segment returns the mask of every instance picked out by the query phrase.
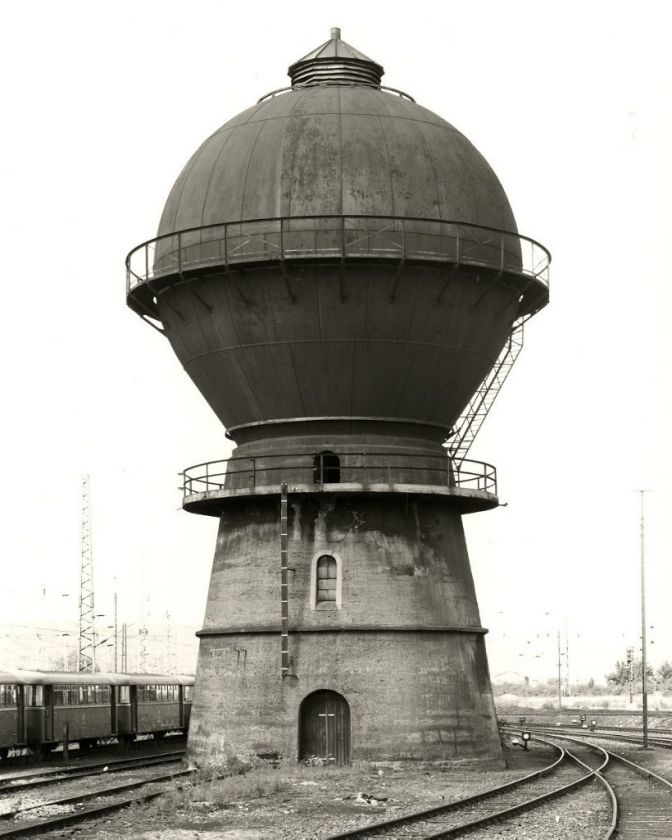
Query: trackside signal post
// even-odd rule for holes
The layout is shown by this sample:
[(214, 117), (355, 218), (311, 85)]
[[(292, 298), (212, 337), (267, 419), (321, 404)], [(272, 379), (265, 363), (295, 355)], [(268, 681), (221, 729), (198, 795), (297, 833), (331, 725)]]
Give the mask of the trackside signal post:
[[(183, 508), (220, 519), (201, 642), (188, 749), (193, 762), (220, 763), (229, 755), (269, 754), (339, 763), (366, 758), (413, 758), (483, 764), (502, 762), (484, 639), (461, 517), (498, 507), (496, 470), (487, 463), (467, 460), (473, 440), (522, 346), (523, 324), (548, 303), (549, 251), (519, 232), (505, 192), (488, 163), (459, 131), (400, 91), (385, 88), (383, 66), (345, 42), (336, 28), (329, 39), (289, 67), (290, 87), (263, 97), (208, 138), (184, 168), (168, 197), (157, 236), (127, 255), (128, 306), (167, 338), (180, 361), (237, 446), (231, 456), (185, 469)], [(280, 509), (280, 613), (278, 609), (278, 502)], [(292, 559), (291, 590), (287, 554), (290, 528)]]
[(645, 557), (645, 531), (644, 508), (644, 498), (645, 490), (640, 490), (640, 565), (641, 611), (641, 638), (642, 690), (642, 720), (643, 738), (642, 749), (649, 749), (648, 728), (648, 692), (647, 659), (646, 602)]

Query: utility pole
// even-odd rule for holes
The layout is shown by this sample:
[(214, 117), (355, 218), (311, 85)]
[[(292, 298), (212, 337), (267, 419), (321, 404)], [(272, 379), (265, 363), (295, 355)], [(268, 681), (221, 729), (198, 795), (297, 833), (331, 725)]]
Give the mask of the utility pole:
[(148, 653), (147, 646), (148, 628), (144, 623), (138, 630), (139, 641), (138, 658), (138, 673), (147, 673), (147, 667)]
[(92, 546), (90, 514), (89, 483), (89, 475), (83, 477), (82, 490), (82, 521), (81, 544), (80, 581), (79, 612), (79, 638), (77, 671), (82, 672), (95, 672), (95, 653), (96, 649), (95, 626)]
[(628, 647), (627, 650), (626, 661), (628, 669), (629, 698), (629, 703), (632, 704), (633, 700), (634, 667), (634, 647)]
[(562, 707), (562, 670), (561, 655), (562, 657), (561, 648), (561, 633), (559, 629), (557, 632), (557, 647), (558, 657), (557, 661), (558, 673), (558, 708), (561, 709)]
[(166, 633), (165, 671), (166, 674), (173, 674), (176, 670), (173, 646), (171, 615), (169, 611), (165, 613), (167, 622)]
[(113, 647), (114, 659), (114, 672), (117, 673), (118, 667), (118, 597), (116, 588), (114, 594), (113, 621), (114, 625), (113, 629), (114, 635), (114, 643)]
[(565, 623), (565, 696), (569, 698), (570, 692), (569, 650), (569, 636), (568, 621), (566, 618)]
[(121, 669), (122, 673), (128, 673), (128, 666), (127, 643), (127, 624), (123, 622), (122, 627), (121, 659)]
[(647, 663), (646, 610), (645, 587), (645, 532), (644, 509), (644, 490), (640, 490), (640, 569), (641, 591), (641, 646), (642, 684), (642, 709), (643, 749), (648, 749), (648, 703), (647, 680)]

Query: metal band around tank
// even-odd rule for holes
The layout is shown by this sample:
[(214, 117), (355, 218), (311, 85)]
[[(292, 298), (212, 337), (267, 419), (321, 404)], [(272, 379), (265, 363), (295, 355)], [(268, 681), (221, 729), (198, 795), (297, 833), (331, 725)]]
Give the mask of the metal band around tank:
[(227, 427), (230, 433), (257, 427), (285, 424), (320, 422), (326, 421), (333, 422), (367, 422), (403, 424), (427, 427), (443, 431), (448, 435), (452, 429), (448, 426), (416, 419), (404, 418), (394, 418), (378, 416), (360, 416), (335, 415), (329, 416), (295, 417), (271, 419)]
[[(385, 625), (363, 624), (344, 626), (297, 626), (288, 628), (288, 633), (330, 633), (387, 632), (391, 633), (406, 632), (435, 633), (456, 633), (463, 634), (484, 635), (489, 632), (487, 628), (461, 625), (439, 625), (435, 626), (421, 625)], [(260, 626), (244, 626), (236, 628), (208, 628), (197, 631), (195, 635), (200, 638), (211, 636), (262, 635), (277, 635), (281, 632), (279, 627)]]

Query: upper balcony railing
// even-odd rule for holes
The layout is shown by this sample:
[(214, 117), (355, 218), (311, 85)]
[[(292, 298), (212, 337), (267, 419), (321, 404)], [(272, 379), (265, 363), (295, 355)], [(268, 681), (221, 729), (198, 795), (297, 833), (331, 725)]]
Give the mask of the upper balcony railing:
[(280, 483), (285, 482), (304, 491), (319, 490), (327, 484), (330, 490), (336, 490), (338, 485), (344, 485), (344, 489), (354, 489), (405, 485), (411, 492), (414, 485), (418, 488), (442, 488), (448, 491), (485, 494), (497, 497), (497, 480), (495, 467), (487, 463), (467, 460), (456, 463), (447, 456), (427, 454), (411, 454), (382, 452), (339, 452), (269, 454), (252, 457), (237, 457), (194, 465), (182, 471), (184, 500), (200, 494), (227, 495), (257, 491), (279, 492)]
[(353, 215), (292, 216), (206, 225), (163, 235), (143, 243), (129, 253), (126, 260), (128, 294), (140, 286), (195, 270), (222, 268), (226, 270), (248, 264), (309, 260), (384, 260), (438, 263), (486, 268), (496, 272), (518, 275), (548, 286), (551, 255), (540, 243), (519, 234), (463, 222), (407, 217)]

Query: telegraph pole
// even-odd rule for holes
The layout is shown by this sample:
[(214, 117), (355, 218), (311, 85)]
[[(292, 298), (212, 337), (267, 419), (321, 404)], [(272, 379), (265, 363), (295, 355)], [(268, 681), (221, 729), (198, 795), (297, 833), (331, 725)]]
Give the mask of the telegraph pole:
[(557, 662), (558, 670), (558, 708), (561, 709), (562, 707), (562, 686), (561, 649), (561, 633), (558, 629), (557, 636), (557, 642), (558, 658)]
[(128, 671), (127, 639), (127, 624), (123, 622), (122, 627), (121, 659), (121, 669), (122, 673), (127, 673)]
[(648, 736), (648, 703), (647, 680), (647, 663), (646, 610), (645, 587), (645, 532), (644, 509), (644, 490), (640, 490), (640, 567), (641, 589), (641, 646), (642, 684), (642, 709), (643, 749), (649, 749)]
[(114, 648), (113, 646), (114, 654), (114, 672), (118, 673), (118, 597), (116, 589), (114, 595)]

